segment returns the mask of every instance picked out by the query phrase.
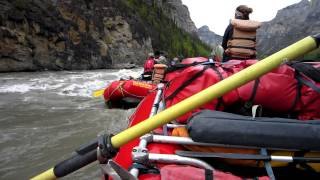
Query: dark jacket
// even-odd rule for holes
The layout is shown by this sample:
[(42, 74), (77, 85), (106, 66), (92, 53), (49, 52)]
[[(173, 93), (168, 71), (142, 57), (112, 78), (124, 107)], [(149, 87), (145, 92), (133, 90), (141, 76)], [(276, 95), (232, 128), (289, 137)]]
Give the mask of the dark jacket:
[[(232, 37), (233, 33), (233, 25), (231, 24), (229, 24), (225, 31), (223, 38), (222, 45), (222, 46), (224, 49), (225, 51), (227, 48), (228, 39), (229, 41)], [(232, 58), (224, 54), (223, 55), (223, 59), (222, 61), (224, 62), (229, 60), (230, 59)]]
[(233, 33), (233, 25), (231, 24), (229, 24), (225, 31), (223, 38), (222, 45), (223, 48), (226, 49), (227, 49), (227, 44), (228, 40), (232, 37)]

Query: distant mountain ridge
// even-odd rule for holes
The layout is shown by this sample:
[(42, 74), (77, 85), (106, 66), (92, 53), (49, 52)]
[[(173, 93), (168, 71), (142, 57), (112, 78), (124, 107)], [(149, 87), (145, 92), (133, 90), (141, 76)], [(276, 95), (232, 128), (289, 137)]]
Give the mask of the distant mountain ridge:
[[(262, 27), (258, 29), (257, 34), (257, 47), (258, 57), (261, 58), (265, 57), (284, 48), (293, 43), (309, 35), (314, 35), (320, 32), (320, 0), (302, 0), (301, 2), (291, 5), (278, 11), (276, 17), (270, 21), (264, 22), (262, 23)], [(208, 26), (203, 26), (199, 28), (197, 33), (200, 39), (206, 43), (210, 45), (221, 44), (222, 37), (209, 30)], [(319, 51), (314, 52), (309, 59), (316, 58), (320, 59), (320, 49)]]
[(270, 21), (263, 23), (262, 27), (258, 30), (257, 37), (257, 47), (259, 57), (264, 57), (278, 51), (283, 48), (309, 35), (314, 35), (320, 32), (320, 0), (312, 0), (310, 1), (306, 0), (302, 0), (300, 3), (294, 4), (283, 9), (279, 10), (275, 18)]
[(205, 25), (205, 26), (200, 27), (197, 32), (197, 34), (202, 41), (203, 41), (212, 47), (216, 46), (217, 45), (221, 45), (222, 41), (222, 36), (219, 35), (211, 31), (208, 26)]

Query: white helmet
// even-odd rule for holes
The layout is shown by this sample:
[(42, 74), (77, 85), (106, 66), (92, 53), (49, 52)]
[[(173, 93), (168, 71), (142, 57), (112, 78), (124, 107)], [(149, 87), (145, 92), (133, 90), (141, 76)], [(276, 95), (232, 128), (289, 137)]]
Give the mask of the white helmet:
[(149, 52), (148, 57), (154, 57), (154, 53), (150, 53)]

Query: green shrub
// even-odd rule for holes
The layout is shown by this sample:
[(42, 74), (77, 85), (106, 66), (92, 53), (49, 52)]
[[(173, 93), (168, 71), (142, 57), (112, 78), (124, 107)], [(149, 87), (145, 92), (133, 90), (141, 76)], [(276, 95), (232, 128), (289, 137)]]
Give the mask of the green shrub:
[(143, 20), (146, 27), (145, 28), (149, 35), (151, 36), (153, 47), (156, 50), (162, 50), (168, 52), (169, 57), (180, 56), (188, 57), (199, 56), (208, 56), (210, 53), (210, 47), (204, 43), (198, 38), (193, 36), (177, 26), (174, 21), (164, 15), (164, 11), (156, 6), (152, 5), (150, 6), (141, 0), (122, 0), (121, 3), (124, 7), (123, 8), (132, 13), (136, 12), (139, 17)]

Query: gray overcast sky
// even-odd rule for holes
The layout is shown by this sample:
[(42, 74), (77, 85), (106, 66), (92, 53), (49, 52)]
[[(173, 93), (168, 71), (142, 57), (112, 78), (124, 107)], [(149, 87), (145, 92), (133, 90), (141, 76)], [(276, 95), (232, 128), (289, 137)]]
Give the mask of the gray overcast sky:
[(229, 23), (229, 20), (234, 17), (234, 11), (238, 5), (247, 5), (253, 9), (253, 13), (250, 15), (250, 19), (254, 20), (263, 21), (268, 21), (274, 18), (278, 10), (288, 6), (292, 4), (300, 2), (302, 0), (182, 0), (183, 4), (187, 5), (190, 13), (190, 15), (196, 26), (198, 28), (204, 25), (209, 25), (210, 30), (222, 36), (225, 30), (225, 29)]

